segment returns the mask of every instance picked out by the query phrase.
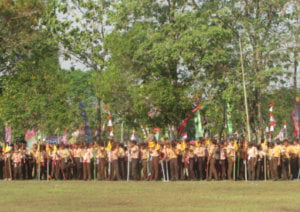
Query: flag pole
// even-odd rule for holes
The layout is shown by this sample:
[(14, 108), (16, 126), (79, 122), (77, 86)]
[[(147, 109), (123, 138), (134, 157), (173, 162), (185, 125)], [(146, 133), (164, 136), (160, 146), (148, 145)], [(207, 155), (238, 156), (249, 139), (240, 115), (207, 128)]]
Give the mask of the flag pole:
[(241, 38), (239, 38), (240, 57), (240, 60), (242, 72), (243, 87), (244, 95), (244, 100), (246, 115), (247, 124), (248, 138), (249, 142), (251, 142), (251, 132), (249, 116), (248, 106), (247, 95), (246, 84), (245, 80), (245, 76), (244, 63), (243, 58), (242, 45)]

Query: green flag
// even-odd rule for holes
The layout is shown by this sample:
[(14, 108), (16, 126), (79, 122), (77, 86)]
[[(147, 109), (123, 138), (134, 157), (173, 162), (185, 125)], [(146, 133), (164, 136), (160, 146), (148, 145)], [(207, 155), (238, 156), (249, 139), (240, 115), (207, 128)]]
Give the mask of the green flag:
[(195, 125), (195, 138), (198, 139), (198, 138), (203, 137), (203, 131), (201, 118), (200, 111), (198, 110), (195, 115), (194, 119)]
[(231, 118), (231, 108), (229, 104), (227, 102), (227, 109), (226, 107), (227, 113), (227, 122), (228, 130), (228, 134), (232, 134), (233, 132)]

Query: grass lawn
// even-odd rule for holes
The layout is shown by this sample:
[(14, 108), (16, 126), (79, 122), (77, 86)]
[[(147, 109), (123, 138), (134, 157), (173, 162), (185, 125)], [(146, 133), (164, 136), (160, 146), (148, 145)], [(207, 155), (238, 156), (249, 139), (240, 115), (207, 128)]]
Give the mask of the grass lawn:
[(166, 183), (162, 182), (108, 182), (60, 181), (52, 181), (48, 182), (44, 181), (14, 181), (10, 182), (4, 181), (0, 181), (0, 211), (105, 211), (212, 211), (249, 211), (253, 212), (258, 211), (268, 211), (272, 212), (281, 211), (300, 211), (300, 181), (274, 182), (231, 182), (227, 181), (217, 182), (170, 182)]

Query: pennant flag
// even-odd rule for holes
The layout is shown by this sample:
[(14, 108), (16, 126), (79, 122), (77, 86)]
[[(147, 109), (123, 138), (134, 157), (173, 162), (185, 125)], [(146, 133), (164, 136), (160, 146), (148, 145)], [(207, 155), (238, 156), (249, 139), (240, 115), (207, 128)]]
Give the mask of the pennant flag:
[(6, 126), (5, 129), (5, 142), (7, 143), (11, 143), (12, 141), (12, 127), (10, 126)]

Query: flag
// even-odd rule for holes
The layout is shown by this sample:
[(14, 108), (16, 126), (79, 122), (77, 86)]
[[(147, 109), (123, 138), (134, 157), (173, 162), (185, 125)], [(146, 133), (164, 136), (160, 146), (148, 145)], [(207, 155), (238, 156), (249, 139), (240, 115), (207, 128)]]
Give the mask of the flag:
[(201, 105), (197, 105), (187, 116), (181, 123), (179, 127), (178, 128), (178, 134), (182, 134), (181, 133), (184, 129), (187, 123), (193, 116), (199, 109), (200, 111)]
[(203, 137), (203, 133), (202, 122), (201, 118), (200, 111), (198, 110), (195, 115), (194, 119), (195, 125), (195, 138), (197, 139)]
[(113, 127), (112, 118), (111, 114), (109, 110), (109, 106), (110, 105), (106, 104), (106, 108), (108, 116), (107, 114), (107, 123), (109, 134), (110, 132), (109, 136), (113, 137), (114, 136), (114, 132)]
[(141, 127), (140, 127), (142, 131), (143, 135), (143, 138), (146, 139), (147, 138), (147, 134), (142, 124)]
[(151, 148), (155, 147), (155, 142), (151, 141), (148, 143), (148, 147)]
[(136, 129), (133, 129), (132, 134), (130, 138), (131, 141), (137, 141), (137, 136), (135, 130)]
[(228, 130), (228, 134), (232, 134), (233, 132), (232, 124), (231, 117), (231, 108), (229, 104), (227, 102), (227, 109), (226, 107), (227, 115), (227, 122)]
[(296, 100), (294, 104), (294, 110), (292, 114), (292, 117), (294, 125), (294, 136), (299, 139), (300, 137), (299, 124), (300, 126), (300, 98), (296, 98)]
[(25, 135), (25, 141), (26, 141), (29, 148), (32, 149), (33, 144), (36, 144), (37, 142), (36, 134), (36, 130), (34, 129), (31, 130), (27, 129), (26, 128)]
[(106, 148), (108, 149), (106, 150), (111, 150), (112, 148), (112, 146), (111, 141), (109, 141)]
[(186, 132), (182, 134), (182, 136), (181, 140), (186, 140), (188, 137), (188, 133)]
[(5, 129), (5, 142), (7, 143), (11, 143), (12, 141), (12, 127), (10, 126), (6, 126)]
[(53, 150), (55, 154), (57, 151), (57, 147), (58, 146), (54, 145), (54, 149)]
[(234, 140), (234, 146), (236, 152), (239, 148), (237, 141), (238, 140)]
[(5, 144), (4, 153), (8, 153), (11, 149), (11, 147), (7, 144)]
[(155, 135), (156, 141), (159, 141), (160, 137), (160, 130), (162, 129), (158, 128), (154, 128), (153, 131), (155, 133), (154, 137)]
[(270, 133), (271, 135), (273, 131), (274, 133), (274, 128), (276, 124), (276, 122), (273, 115), (273, 109), (274, 103), (270, 103), (269, 105), (270, 107), (269, 111), (270, 121)]
[(69, 143), (68, 139), (68, 135), (67, 130), (65, 130), (63, 136), (62, 137), (62, 141), (64, 144), (68, 144)]
[(182, 140), (181, 143), (181, 150), (184, 151), (187, 147), (186, 141), (184, 140)]

